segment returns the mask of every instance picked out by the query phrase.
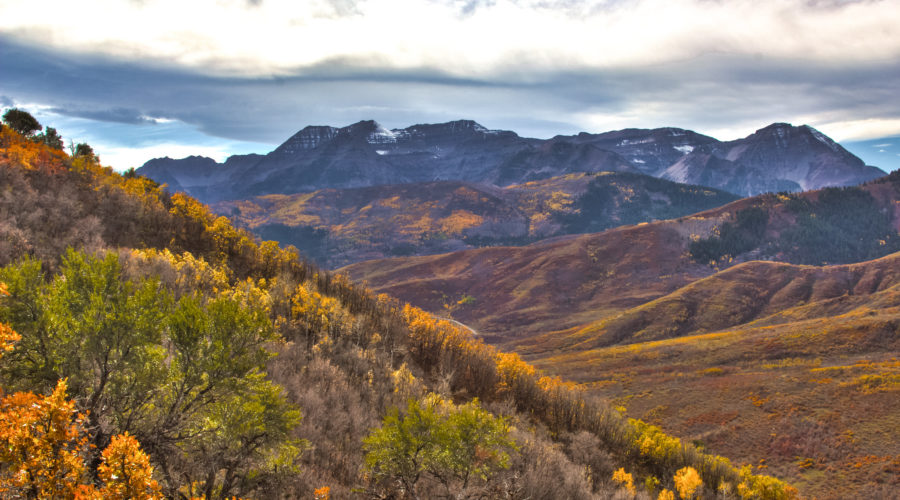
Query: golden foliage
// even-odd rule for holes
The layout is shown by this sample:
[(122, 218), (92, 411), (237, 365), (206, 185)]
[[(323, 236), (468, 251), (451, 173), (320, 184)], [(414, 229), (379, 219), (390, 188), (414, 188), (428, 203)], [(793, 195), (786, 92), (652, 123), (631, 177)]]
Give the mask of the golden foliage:
[[(15, 342), (21, 340), (21, 336), (17, 333), (8, 325), (0, 323), (0, 357), (2, 357), (3, 353), (11, 351), (14, 347)], [(9, 294), (6, 283), (0, 283), (0, 296), (8, 296)]]
[(631, 473), (627, 473), (624, 468), (620, 468), (613, 472), (612, 479), (613, 481), (621, 485), (629, 492), (633, 494), (636, 492), (633, 481), (633, 477)]
[(64, 152), (52, 148), (44, 144), (33, 142), (22, 136), (8, 127), (0, 127), (0, 160), (5, 159), (18, 164), (28, 170), (34, 170), (43, 168), (58, 169), (62, 162), (67, 156)]
[(86, 468), (82, 457), (87, 445), (87, 439), (83, 432), (85, 416), (76, 413), (74, 402), (66, 399), (66, 380), (61, 380), (49, 396), (39, 396), (32, 393), (20, 392), (4, 397), (0, 403), (0, 460), (4, 465), (0, 478), (0, 494), (7, 496), (16, 496), (16, 492), (23, 492), (34, 498), (73, 498), (85, 478)]
[(702, 490), (703, 482), (698, 473), (693, 467), (686, 467), (677, 471), (674, 477), (674, 483), (681, 499), (688, 500), (696, 498)]
[(671, 491), (667, 489), (663, 489), (659, 494), (657, 498), (657, 500), (675, 500), (674, 493)]
[(314, 500), (330, 500), (330, 486), (324, 486), (314, 490)]
[(458, 235), (467, 229), (480, 226), (484, 221), (483, 217), (466, 210), (453, 210), (450, 216), (445, 218), (440, 221), (440, 230), (448, 234)]
[(292, 319), (304, 323), (308, 329), (323, 332), (328, 330), (334, 323), (340, 311), (340, 304), (335, 298), (320, 294), (309, 283), (298, 285), (291, 300), (292, 306)]
[(160, 487), (152, 477), (153, 470), (150, 465), (148, 455), (141, 450), (137, 439), (127, 433), (113, 437), (109, 445), (102, 453), (102, 463), (98, 468), (98, 476), (105, 484), (101, 491), (101, 497), (110, 500), (153, 500), (162, 498)]
[(800, 498), (798, 491), (794, 488), (775, 478), (769, 476), (752, 474), (751, 466), (748, 465), (741, 468), (740, 473), (742, 481), (737, 485), (737, 492), (741, 498), (747, 500), (751, 499), (768, 500), (795, 500)]
[(861, 392), (869, 394), (877, 392), (894, 391), (900, 390), (900, 373), (881, 373), (879, 374), (865, 374), (857, 377), (849, 384), (854, 386)]
[(0, 357), (4, 351), (11, 351), (14, 347), (14, 343), (22, 338), (6, 324), (0, 324)]

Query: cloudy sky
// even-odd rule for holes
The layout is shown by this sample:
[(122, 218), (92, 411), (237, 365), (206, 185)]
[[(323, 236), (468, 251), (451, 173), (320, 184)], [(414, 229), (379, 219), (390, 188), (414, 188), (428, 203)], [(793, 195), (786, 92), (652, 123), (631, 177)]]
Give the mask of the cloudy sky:
[(468, 118), (491, 128), (508, 129), (534, 137), (639, 127), (678, 126), (724, 139), (740, 138), (774, 121), (813, 125), (870, 163), (892, 171), (900, 164), (900, 0), (135, 0), (5, 0), (0, 3), (0, 108), (15, 106), (31, 111), (41, 122), (58, 128), (64, 137), (91, 143), (104, 162), (120, 170), (159, 156), (207, 155), (222, 161), (229, 154), (267, 151), (309, 124), (344, 125), (371, 118), (390, 128)]

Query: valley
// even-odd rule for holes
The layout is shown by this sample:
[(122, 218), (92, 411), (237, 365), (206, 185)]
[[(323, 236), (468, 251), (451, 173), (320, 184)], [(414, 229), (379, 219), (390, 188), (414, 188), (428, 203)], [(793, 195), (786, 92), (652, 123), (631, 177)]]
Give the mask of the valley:
[(888, 498), (896, 491), (900, 453), (895, 436), (900, 405), (896, 394), (900, 387), (900, 253), (873, 261), (843, 266), (814, 267), (750, 261), (698, 281), (680, 291), (596, 324), (568, 332), (545, 335), (517, 345), (517, 350), (538, 366), (575, 382), (627, 408), (629, 415), (658, 425), (710, 450), (787, 479), (807, 495), (819, 498), (842, 498), (862, 489)]

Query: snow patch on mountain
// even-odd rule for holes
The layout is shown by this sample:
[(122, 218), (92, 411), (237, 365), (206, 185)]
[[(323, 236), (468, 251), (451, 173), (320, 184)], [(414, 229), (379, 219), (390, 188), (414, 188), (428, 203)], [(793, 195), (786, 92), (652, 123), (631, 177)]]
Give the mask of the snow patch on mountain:
[(832, 151), (837, 152), (839, 147), (835, 142), (816, 129), (807, 125), (803, 126), (812, 134), (814, 138), (821, 142), (831, 149)]
[(397, 142), (397, 134), (393, 131), (387, 129), (376, 123), (376, 129), (368, 135), (367, 140), (368, 144), (393, 144)]
[(624, 139), (619, 142), (616, 146), (625, 146), (642, 144), (646, 144), (655, 142), (655, 138), (649, 137), (648, 138), (632, 140), (630, 139)]

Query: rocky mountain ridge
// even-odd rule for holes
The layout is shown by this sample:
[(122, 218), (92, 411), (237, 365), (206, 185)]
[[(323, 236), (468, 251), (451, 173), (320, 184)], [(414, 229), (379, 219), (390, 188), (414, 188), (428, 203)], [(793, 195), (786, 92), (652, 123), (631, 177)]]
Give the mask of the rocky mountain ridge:
[(515, 132), (489, 129), (471, 120), (416, 125), (390, 131), (371, 119), (343, 127), (307, 126), (267, 155), (235, 155), (221, 165), (207, 158), (193, 156), (183, 159), (158, 158), (147, 162), (138, 173), (209, 202), (246, 198), (266, 194), (289, 194), (331, 188), (337, 189), (450, 180), (505, 186), (575, 173), (608, 171), (640, 173), (675, 181), (722, 189), (745, 197), (769, 191), (796, 191), (857, 184), (885, 175), (879, 168), (869, 166), (813, 127), (776, 123), (761, 129), (745, 138), (726, 142), (688, 130), (676, 128), (628, 129), (597, 134), (582, 133), (572, 136), (558, 136), (545, 140), (520, 137)]

